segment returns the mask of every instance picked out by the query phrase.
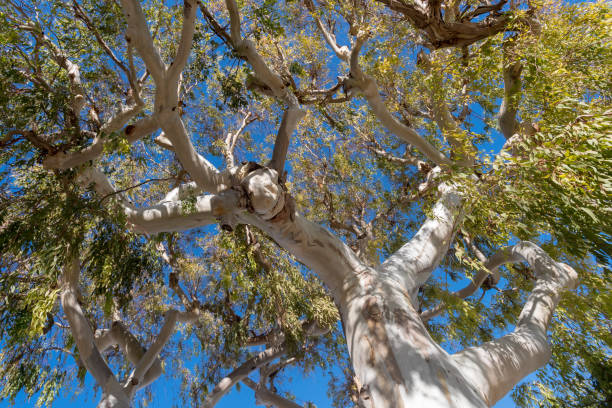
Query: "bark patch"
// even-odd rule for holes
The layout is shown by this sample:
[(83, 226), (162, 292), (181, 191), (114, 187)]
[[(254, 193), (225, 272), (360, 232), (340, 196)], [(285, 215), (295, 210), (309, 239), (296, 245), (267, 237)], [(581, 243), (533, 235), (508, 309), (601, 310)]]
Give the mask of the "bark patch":
[(399, 365), (393, 353), (389, 344), (389, 339), (385, 327), (385, 317), (384, 308), (381, 308), (376, 297), (370, 297), (366, 300), (363, 312), (371, 336), (367, 336), (370, 347), (374, 349), (376, 354), (380, 355), (389, 375), (396, 384), (403, 384), (404, 382)]
[(393, 316), (396, 323), (401, 329), (410, 343), (420, 350), (427, 360), (432, 355), (432, 344), (428, 339), (424, 328), (418, 321), (405, 310), (400, 308), (398, 308), (393, 310)]
[(449, 406), (453, 407), (455, 406), (452, 402), (447, 382), (445, 372), (444, 374), (440, 368), (436, 369), (436, 375), (439, 381), (442, 390), (449, 404)]

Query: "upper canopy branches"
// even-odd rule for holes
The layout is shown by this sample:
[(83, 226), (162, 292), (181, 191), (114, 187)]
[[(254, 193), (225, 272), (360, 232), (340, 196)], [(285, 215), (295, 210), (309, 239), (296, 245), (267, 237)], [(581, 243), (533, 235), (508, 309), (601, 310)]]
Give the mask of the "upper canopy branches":
[[(416, 28), (423, 33), (425, 43), (429, 48), (436, 49), (448, 47), (464, 47), (508, 29), (513, 17), (512, 13), (518, 10), (513, 2), (510, 10), (502, 11), (508, 0), (501, 0), (496, 3), (487, 3), (476, 6), (469, 4), (462, 6), (461, 1), (425, 0), (421, 1), (387, 0), (377, 0), (391, 9), (400, 13)], [(527, 17), (534, 11), (530, 8)]]

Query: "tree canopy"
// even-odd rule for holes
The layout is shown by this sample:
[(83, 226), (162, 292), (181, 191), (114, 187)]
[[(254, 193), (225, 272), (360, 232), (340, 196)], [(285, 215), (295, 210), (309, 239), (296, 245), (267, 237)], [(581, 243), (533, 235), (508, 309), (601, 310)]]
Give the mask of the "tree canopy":
[(449, 187), (461, 198), (445, 238), (433, 243), (442, 254), (410, 296), (429, 334), (449, 354), (490, 341), (514, 329), (521, 310), (540, 281), (536, 265), (490, 265), (499, 248), (529, 240), (578, 273), (579, 288), (563, 293), (549, 329), (552, 357), (537, 373), (537, 380), (516, 386), (512, 394), (519, 407), (598, 407), (612, 402), (610, 263), (612, 226), (612, 8), (608, 2), (411, 0), (182, 0), (54, 0), (46, 2), (7, 0), (0, 5), (0, 398), (12, 401), (23, 392), (40, 406), (50, 406), (62, 390), (77, 391), (91, 374), (106, 396), (116, 382), (140, 406), (155, 398), (146, 386), (162, 374), (182, 384), (175, 400), (185, 406), (211, 406), (238, 382), (254, 389), (258, 404), (284, 407), (309, 398), (293, 394), (285, 373), (288, 366), (306, 373), (319, 368), (333, 372), (328, 393), (336, 407), (362, 406), (366, 389), (355, 374), (345, 332), (347, 323), (334, 278), (321, 273), (328, 251), (317, 256), (317, 245), (336, 250), (339, 261), (379, 270), (427, 225), (439, 219), (438, 209)]

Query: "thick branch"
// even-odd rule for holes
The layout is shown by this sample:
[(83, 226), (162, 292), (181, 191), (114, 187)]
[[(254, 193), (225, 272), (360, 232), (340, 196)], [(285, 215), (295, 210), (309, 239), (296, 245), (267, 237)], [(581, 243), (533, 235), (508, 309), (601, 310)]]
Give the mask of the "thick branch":
[[(399, 0), (377, 0), (389, 8), (402, 14), (409, 20), (411, 24), (423, 33), (427, 41), (427, 46), (434, 49), (449, 47), (463, 47), (506, 30), (511, 17), (510, 13), (496, 13), (505, 5), (507, 0), (502, 0), (495, 5), (485, 9), (480, 9), (464, 16), (458, 21), (451, 21), (441, 18), (441, 1), (432, 2), (425, 5), (421, 2), (411, 2)], [(465, 21), (479, 16), (487, 12), (491, 13), (487, 17), (476, 22)]]
[[(93, 140), (92, 144), (77, 152), (59, 152), (46, 158), (43, 162), (44, 167), (50, 169), (59, 169), (63, 170), (79, 166), (89, 161), (97, 159), (104, 151), (105, 144), (113, 142), (108, 136), (110, 133), (115, 132), (125, 125), (129, 119), (136, 114), (132, 109), (129, 109), (110, 119), (97, 136)], [(146, 117), (124, 128), (122, 135), (128, 143), (132, 144), (157, 130), (159, 126), (156, 121), (155, 117)], [(133, 109), (141, 110), (136, 105)]]
[(196, 12), (194, 0), (186, 0), (184, 7), (184, 22), (178, 51), (174, 62), (168, 71), (155, 47), (139, 1), (131, 0), (121, 0), (125, 16), (128, 23), (128, 44), (133, 44), (143, 59), (148, 70), (154, 78), (156, 84), (155, 107), (157, 122), (164, 132), (179, 160), (185, 169), (204, 191), (217, 193), (229, 187), (229, 180), (225, 173), (221, 173), (209, 162), (195, 151), (179, 113), (178, 86), (180, 75), (187, 61), (192, 44)]
[(470, 348), (454, 355), (453, 358), (468, 380), (483, 393), (486, 402), (491, 406), (501, 398), (529, 373), (547, 363), (551, 355), (550, 347), (547, 340), (547, 330), (562, 291), (566, 289), (574, 289), (577, 285), (578, 277), (576, 272), (568, 265), (554, 261), (538, 245), (525, 241), (503, 250), (496, 257), (498, 264), (493, 263), (490, 267), (496, 267), (505, 262), (526, 262), (535, 270), (537, 281), (524, 306), (515, 329), (512, 333), (474, 348)]
[(196, 10), (196, 1), (192, 0), (184, 0), (183, 13), (183, 24), (179, 46), (174, 60), (169, 67), (167, 76), (168, 86), (171, 89), (178, 89), (178, 84), (180, 75), (186, 65), (191, 49), (195, 30)]
[(258, 80), (261, 81), (270, 88), (275, 96), (289, 104), (289, 106), (298, 106), (297, 98), (292, 93), (288, 91), (281, 76), (271, 70), (258, 52), (254, 43), (247, 39), (242, 40), (240, 32), (240, 17), (237, 4), (235, 0), (227, 0), (225, 1), (230, 17), (230, 29), (233, 45), (236, 52), (247, 59), (254, 71)]
[(217, 36), (219, 36), (229, 47), (233, 47), (233, 43), (231, 37), (226, 31), (217, 21), (214, 17), (212, 13), (208, 10), (202, 2), (199, 2), (199, 7), (209, 26)]
[(418, 289), (426, 281), (445, 255), (454, 236), (456, 226), (461, 218), (461, 208), (463, 200), (454, 187), (443, 184), (438, 188), (441, 192), (441, 197), (436, 203), (431, 214), (413, 238), (385, 261), (382, 265), (382, 270), (395, 276), (400, 280), (412, 296), (413, 304), (416, 305), (416, 296)]
[(242, 41), (241, 34), (241, 28), (240, 17), (238, 8), (237, 3), (233, 0), (226, 0), (226, 6), (228, 10), (230, 19), (230, 33), (233, 44), (236, 46)]
[(162, 83), (164, 79), (166, 68), (156, 47), (155, 46), (142, 9), (140, 2), (136, 0), (120, 0), (128, 26), (126, 37), (128, 44), (133, 44), (144, 62), (147, 69), (151, 74), (153, 78), (158, 85)]
[(87, 319), (84, 314), (80, 306), (78, 299), (78, 280), (80, 272), (80, 265), (77, 257), (72, 257), (67, 262), (64, 268), (62, 279), (62, 286), (61, 303), (70, 325), (71, 331), (79, 352), (80, 359), (87, 370), (94, 378), (105, 394), (106, 394), (117, 400), (117, 406), (127, 408), (129, 407), (130, 403), (129, 399), (116, 379), (108, 366), (103, 359), (95, 343), (94, 334)]
[(389, 112), (381, 98), (374, 80), (372, 78), (363, 89), (366, 98), (372, 111), (385, 127), (394, 134), (407, 143), (412, 145), (419, 150), (429, 159), (439, 165), (451, 165), (450, 160), (416, 132), (415, 130), (401, 123)]
[(334, 35), (328, 31), (317, 14), (313, 0), (305, 0), (304, 3), (310, 12), (326, 42), (332, 49), (337, 56), (343, 61), (348, 62), (350, 56), (350, 52), (347, 46), (339, 46)]
[(228, 132), (225, 139), (225, 153), (226, 165), (229, 169), (235, 166), (235, 161), (234, 152), (237, 141), (240, 135), (244, 130), (248, 124), (252, 123), (253, 121), (257, 120), (250, 111), (247, 112), (242, 121), (240, 126), (236, 132)]
[(170, 310), (165, 313), (165, 321), (155, 341), (151, 346), (144, 354), (141, 358), (129, 379), (127, 383), (130, 388), (132, 388), (131, 393), (133, 393), (142, 382), (150, 368), (158, 359), (158, 355), (169, 340), (175, 329), (176, 323), (180, 321), (186, 322), (193, 320), (195, 316), (190, 313), (184, 313), (174, 310)]
[(503, 72), (504, 80), (504, 98), (500, 109), (499, 122), (500, 130), (506, 139), (510, 139), (519, 129), (519, 125), (516, 116), (520, 99), (521, 83), (521, 78), (522, 64), (519, 62), (514, 62), (504, 68)]
[(279, 174), (283, 174), (286, 157), (288, 150), (291, 135), (296, 128), (299, 121), (305, 115), (305, 111), (296, 106), (290, 106), (284, 113), (276, 139), (272, 156), (272, 158), (268, 166), (269, 167), (276, 170)]
[(240, 195), (238, 191), (228, 190), (218, 195), (210, 195), (194, 197), (194, 201), (173, 201), (163, 202), (155, 206), (139, 209), (126, 208), (127, 219), (140, 232), (151, 234), (163, 232), (181, 231), (206, 225), (214, 224), (232, 217), (233, 213), (239, 209)]
[(265, 221), (248, 213), (241, 213), (240, 218), (244, 222), (256, 226), (264, 231), (282, 247), (293, 255), (302, 263), (315, 272), (330, 290), (331, 294), (336, 297), (341, 296), (343, 292), (343, 285), (356, 274), (366, 268), (366, 267), (353, 251), (343, 242), (323, 227), (296, 214), (291, 218), (282, 215), (270, 222)]
[[(300, 261), (317, 273), (334, 294), (341, 295), (344, 282), (365, 267), (352, 250), (339, 239), (324, 228), (295, 214), (291, 199), (279, 184), (277, 171), (267, 168), (260, 168), (249, 173), (240, 181), (240, 187), (246, 194), (246, 198), (237, 189), (229, 189), (216, 196), (201, 196), (196, 198), (195, 204), (190, 205), (179, 201), (162, 202), (156, 206), (136, 211), (130, 203), (122, 201), (129, 220), (133, 222), (136, 228), (149, 233), (184, 230), (220, 221), (231, 225), (235, 222), (254, 225), (266, 232), (281, 246), (292, 253)], [(102, 197), (114, 191), (107, 178), (99, 170), (89, 169), (81, 174), (80, 183), (86, 186), (93, 185), (97, 193)], [(180, 189), (172, 193), (172, 197), (180, 197)], [(248, 199), (249, 212), (243, 209), (248, 205), (242, 201)]]
[(138, 232), (150, 234), (161, 232), (181, 231), (223, 221), (230, 222), (233, 218), (235, 213), (240, 207), (241, 195), (239, 191), (229, 189), (218, 195), (194, 196), (200, 190), (192, 183), (180, 186), (171, 191), (167, 196), (167, 200), (153, 206), (139, 209), (135, 208), (122, 194), (118, 194), (104, 173), (97, 169), (89, 167), (80, 173), (77, 181), (85, 188), (92, 187), (101, 199), (112, 195), (118, 199), (118, 203), (126, 214), (127, 220)]
[(165, 135), (170, 142), (173, 150), (184, 168), (203, 191), (215, 194), (220, 192), (230, 187), (231, 183), (228, 172), (220, 172), (207, 160), (196, 151), (190, 139), (184, 124), (177, 110), (177, 105), (171, 108), (167, 106), (164, 108), (162, 101), (157, 101), (158, 97), (156, 97), (156, 104), (160, 104), (159, 109), (166, 109), (160, 114), (159, 123)]
[(51, 52), (51, 55), (54, 61), (63, 69), (67, 72), (70, 83), (70, 85), (72, 96), (72, 110), (75, 117), (78, 118), (81, 111), (86, 102), (84, 89), (81, 82), (80, 70), (79, 66), (71, 61), (68, 57), (50, 38), (46, 36), (42, 30), (33, 23), (27, 22), (26, 24), (18, 26), (19, 28), (32, 33), (35, 37), (37, 41), (47, 46)]
[(422, 137), (413, 129), (399, 122), (387, 109), (380, 95), (375, 79), (368, 75), (363, 73), (359, 65), (357, 55), (365, 37), (359, 37), (355, 47), (351, 52), (351, 76), (346, 81), (346, 86), (359, 88), (368, 102), (370, 108), (374, 114), (388, 130), (407, 143), (411, 144), (418, 149), (429, 159), (439, 165), (450, 165), (451, 161), (443, 154)]
[[(140, 362), (146, 351), (135, 336), (133, 335), (123, 323), (119, 321), (114, 321), (110, 329), (105, 331), (96, 337), (96, 344), (101, 353), (114, 345), (118, 345), (125, 356), (132, 364), (136, 365)], [(147, 371), (141, 382), (135, 387), (138, 389), (145, 387), (157, 379), (162, 373), (161, 361), (157, 357), (153, 363)]]

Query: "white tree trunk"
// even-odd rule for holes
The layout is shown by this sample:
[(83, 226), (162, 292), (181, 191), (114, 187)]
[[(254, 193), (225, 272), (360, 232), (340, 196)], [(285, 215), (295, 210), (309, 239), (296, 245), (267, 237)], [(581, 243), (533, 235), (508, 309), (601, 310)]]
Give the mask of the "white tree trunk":
[(462, 377), (459, 370), (450, 357), (429, 335), (412, 303), (411, 298), (397, 280), (387, 279), (376, 270), (370, 269), (359, 276), (346, 295), (348, 302), (340, 308), (350, 355), (359, 384), (363, 402), (366, 407), (433, 407), (486, 407), (483, 396)]
[(400, 284), (401, 280), (386, 271), (381, 272), (371, 268), (354, 275), (353, 283), (344, 286), (345, 293), (337, 298), (346, 299), (346, 303), (340, 305), (348, 347), (359, 385), (364, 405), (374, 407), (459, 407), (472, 408), (492, 406), (516, 385), (522, 378), (547, 363), (551, 355), (547, 337), (547, 330), (562, 290), (576, 288), (577, 274), (571, 267), (553, 260), (538, 246), (530, 242), (523, 242), (501, 251), (501, 256), (492, 257), (499, 263), (526, 261), (536, 271), (537, 281), (524, 306), (515, 329), (512, 333), (477, 347), (470, 348), (451, 356), (432, 340), (413, 305), (410, 293)]

